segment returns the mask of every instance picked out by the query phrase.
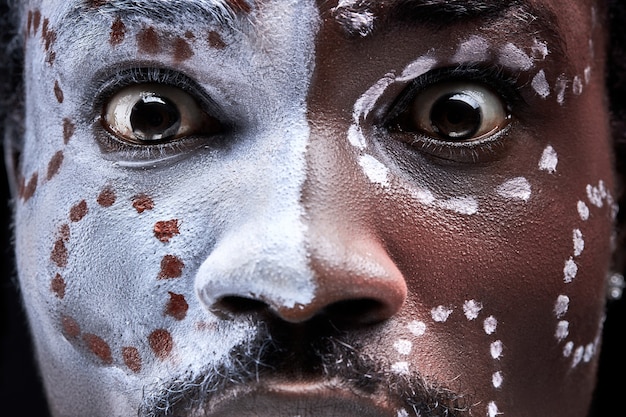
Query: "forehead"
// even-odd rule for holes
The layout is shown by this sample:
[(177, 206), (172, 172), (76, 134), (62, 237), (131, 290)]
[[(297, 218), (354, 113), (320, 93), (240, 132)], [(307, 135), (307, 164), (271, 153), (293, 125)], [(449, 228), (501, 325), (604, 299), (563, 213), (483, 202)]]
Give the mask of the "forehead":
[[(569, 33), (580, 32), (580, 26), (571, 23), (580, 21), (595, 13), (595, 0), (500, 0), (351, 0), (321, 1), (309, 0), (317, 5), (323, 24), (339, 24), (349, 36), (367, 37), (375, 35), (377, 31), (393, 24), (418, 24), (428, 26), (434, 30), (440, 30), (445, 26), (480, 22), (487, 23), (522, 21), (526, 23), (534, 22), (543, 27), (542, 31), (567, 37)], [(66, 2), (39, 0), (30, 0), (31, 8), (38, 3), (56, 8), (61, 18), (61, 23), (66, 23), (69, 32), (76, 20), (95, 20), (103, 13), (111, 13), (124, 16), (143, 17), (159, 22), (175, 26), (192, 24), (196, 26), (217, 23), (224, 26), (233, 27), (241, 26), (242, 22), (254, 24), (273, 17), (262, 12), (270, 4), (274, 4), (273, 11), (277, 10), (275, 0), (154, 0), (142, 2), (139, 8), (136, 3), (125, 0), (73, 0)], [(277, 2), (281, 7), (288, 8), (293, 7), (293, 1)], [(301, 15), (300, 20), (310, 20), (313, 16)], [(505, 24), (499, 28), (506, 31)]]

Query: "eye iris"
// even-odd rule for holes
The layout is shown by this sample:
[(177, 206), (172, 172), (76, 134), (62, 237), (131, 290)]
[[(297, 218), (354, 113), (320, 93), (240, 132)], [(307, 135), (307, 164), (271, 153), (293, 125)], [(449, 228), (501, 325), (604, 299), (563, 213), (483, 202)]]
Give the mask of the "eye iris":
[(181, 122), (181, 115), (177, 108), (171, 101), (164, 97), (153, 95), (147, 95), (143, 97), (133, 106), (130, 117), (130, 122), (133, 132), (139, 139), (146, 140), (159, 140), (168, 138), (175, 135), (179, 130)]
[(433, 130), (437, 133), (446, 138), (457, 140), (464, 140), (472, 137), (479, 131), (482, 121), (482, 115), (479, 103), (469, 95), (461, 93), (452, 93), (444, 96), (437, 100), (433, 106), (430, 115)]

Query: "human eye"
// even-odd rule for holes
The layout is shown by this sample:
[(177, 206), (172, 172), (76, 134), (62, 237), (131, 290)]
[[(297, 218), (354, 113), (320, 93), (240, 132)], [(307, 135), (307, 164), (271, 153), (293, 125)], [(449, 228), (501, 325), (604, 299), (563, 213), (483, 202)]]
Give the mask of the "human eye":
[(479, 68), (470, 66), (462, 66), (449, 69), (435, 70), (413, 80), (400, 96), (387, 117), (386, 125), (391, 134), (427, 155), (443, 160), (458, 162), (479, 162), (494, 154), (498, 148), (503, 146), (506, 134), (513, 120), (514, 107), (522, 100), (516, 90), (514, 76), (505, 75), (499, 70)]
[(137, 69), (114, 75), (96, 102), (99, 109), (99, 124), (105, 133), (97, 136), (106, 155), (116, 160), (139, 163), (167, 159), (206, 143), (223, 133), (226, 127), (214, 103), (202, 93), (202, 89), (185, 76), (169, 71), (157, 69)]

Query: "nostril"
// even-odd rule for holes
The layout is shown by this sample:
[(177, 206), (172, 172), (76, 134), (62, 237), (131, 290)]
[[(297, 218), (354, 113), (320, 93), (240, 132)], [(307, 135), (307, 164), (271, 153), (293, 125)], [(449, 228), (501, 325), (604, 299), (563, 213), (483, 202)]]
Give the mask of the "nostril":
[(261, 311), (267, 309), (268, 305), (262, 301), (250, 298), (238, 296), (224, 296), (212, 305), (211, 310), (215, 315), (242, 315)]
[(364, 298), (362, 299), (342, 300), (329, 305), (324, 310), (324, 314), (330, 318), (333, 322), (337, 323), (358, 325), (369, 324), (373, 324), (385, 320), (388, 316), (389, 307), (377, 300), (373, 299)]

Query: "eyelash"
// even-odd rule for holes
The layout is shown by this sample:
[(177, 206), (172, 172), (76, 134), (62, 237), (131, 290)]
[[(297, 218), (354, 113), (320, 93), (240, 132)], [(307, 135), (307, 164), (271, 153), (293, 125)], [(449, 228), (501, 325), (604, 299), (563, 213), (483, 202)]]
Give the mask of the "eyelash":
[(478, 141), (455, 143), (446, 142), (422, 133), (401, 131), (393, 124), (403, 112), (407, 111), (415, 97), (427, 88), (439, 83), (457, 81), (478, 83), (490, 88), (501, 97), (507, 111), (513, 119), (524, 112), (527, 105), (520, 92), (524, 87), (520, 81), (522, 72), (511, 72), (502, 67), (471, 63), (432, 70), (413, 80), (409, 84), (390, 107), (389, 111), (379, 124), (387, 134), (401, 136), (400, 141), (407, 143), (410, 147), (439, 160), (448, 160), (454, 162), (461, 162), (476, 163), (497, 155), (506, 148), (507, 142), (503, 137), (510, 131), (510, 126)]
[[(132, 166), (132, 165), (143, 166), (147, 163), (153, 163), (160, 160), (169, 159), (183, 154), (190, 148), (195, 148), (195, 144), (207, 144), (203, 138), (190, 137), (170, 142), (139, 145), (123, 142), (105, 129), (102, 125), (102, 109), (115, 93), (126, 87), (136, 85), (152, 83), (170, 86), (178, 88), (195, 98), (203, 111), (223, 121), (226, 127), (225, 118), (217, 105), (198, 83), (180, 72), (166, 68), (152, 67), (133, 67), (125, 69), (117, 70), (107, 76), (107, 80), (94, 95), (96, 98), (93, 105), (93, 119), (98, 139), (105, 153), (112, 155), (116, 161), (125, 161), (125, 165)], [(214, 143), (219, 138), (212, 138)]]

